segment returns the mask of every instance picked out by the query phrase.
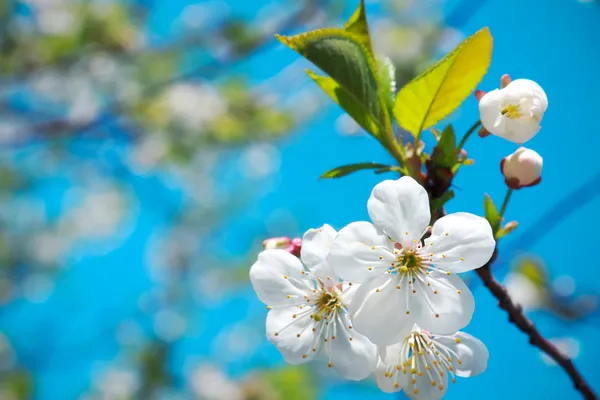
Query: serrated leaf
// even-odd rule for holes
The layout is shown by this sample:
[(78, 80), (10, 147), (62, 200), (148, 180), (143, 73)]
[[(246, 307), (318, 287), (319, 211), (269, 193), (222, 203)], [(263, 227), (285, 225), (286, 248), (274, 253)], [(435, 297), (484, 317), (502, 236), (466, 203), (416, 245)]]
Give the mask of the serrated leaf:
[(345, 25), (344, 30), (352, 34), (358, 38), (369, 52), (370, 55), (373, 56), (373, 54), (365, 8), (364, 0), (361, 0), (357, 8), (352, 15)]
[(447, 202), (453, 198), (455, 194), (453, 190), (449, 190), (440, 197), (431, 200), (430, 206), (431, 210), (435, 212), (436, 211), (442, 208)]
[(325, 179), (335, 178), (339, 178), (348, 175), (357, 171), (368, 169), (375, 169), (379, 170), (386, 169), (386, 170), (380, 172), (386, 172), (390, 170), (395, 167), (384, 164), (377, 163), (371, 162), (365, 162), (363, 163), (349, 164), (332, 169), (322, 174), (320, 178)]
[(500, 215), (493, 201), (489, 195), (485, 194), (484, 201), (484, 205), (485, 217), (489, 222), (492, 228), (492, 232), (496, 232), (500, 224)]
[(443, 131), (438, 143), (432, 153), (432, 160), (436, 165), (447, 168), (452, 168), (456, 164), (458, 157), (458, 150), (456, 146), (456, 136), (453, 127), (449, 124)]
[(454, 111), (468, 96), (476, 87), (487, 71), (491, 61), (492, 45), (492, 37), (487, 27), (480, 30), (457, 46), (451, 53), (410, 82), (400, 90), (396, 98), (394, 108), (394, 114), (400, 126), (418, 137), (422, 131), (434, 125)]
[(364, 129), (378, 138), (383, 128), (376, 119), (374, 115), (370, 114), (356, 98), (351, 95), (331, 78), (317, 75), (317, 74), (307, 69), (308, 76), (328, 95), (353, 118), (355, 122), (359, 124)]
[[(334, 80), (338, 86), (346, 92), (343, 96), (352, 98), (354, 104), (362, 106), (366, 114), (380, 126), (380, 131), (387, 127), (386, 114), (380, 100), (375, 64), (367, 48), (356, 36), (341, 29), (327, 28), (289, 37), (276, 35), (279, 40), (306, 58), (322, 70)], [(378, 137), (379, 132), (370, 132)]]
[(392, 61), (387, 57), (382, 57), (377, 60), (379, 82), (383, 100), (390, 111), (392, 111), (396, 92), (396, 69)]

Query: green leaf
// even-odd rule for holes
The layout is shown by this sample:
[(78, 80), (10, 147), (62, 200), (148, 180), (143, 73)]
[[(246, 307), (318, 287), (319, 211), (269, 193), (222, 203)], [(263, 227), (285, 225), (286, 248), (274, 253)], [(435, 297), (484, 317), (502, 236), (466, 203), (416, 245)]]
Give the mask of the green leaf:
[(544, 289), (548, 287), (549, 282), (548, 273), (544, 265), (540, 263), (537, 259), (528, 257), (519, 259), (515, 267), (515, 272), (522, 274), (526, 277), (540, 289)]
[(517, 227), (519, 222), (515, 221), (511, 221), (498, 230), (495, 235), (495, 239), (498, 240), (514, 231)]
[[(379, 129), (369, 132), (378, 137), (386, 125), (386, 114), (380, 100), (375, 64), (368, 50), (360, 39), (342, 29), (328, 28), (289, 37), (277, 35), (279, 40), (306, 58), (322, 70), (333, 79), (338, 86), (345, 91), (343, 97), (352, 97), (354, 106), (359, 105), (364, 109), (363, 113), (368, 114), (370, 119), (376, 121)], [(356, 115), (355, 106), (352, 112)], [(341, 98), (341, 94), (336, 97)]]
[(372, 47), (369, 32), (368, 23), (367, 21), (364, 0), (360, 0), (358, 7), (350, 18), (346, 23), (344, 27), (345, 31), (352, 34), (357, 37), (369, 52), (372, 58), (373, 54)]
[(382, 128), (375, 116), (369, 113), (360, 102), (331, 78), (318, 75), (308, 69), (307, 72), (308, 76), (316, 82), (322, 90), (349, 114), (363, 129), (377, 137), (379, 137)]
[(377, 59), (379, 83), (382, 93), (382, 98), (391, 113), (393, 108), (396, 91), (396, 69), (392, 61), (387, 57), (383, 57)]
[(400, 126), (418, 137), (422, 131), (436, 124), (455, 110), (468, 96), (476, 87), (487, 71), (491, 61), (492, 45), (492, 38), (487, 27), (480, 30), (457, 46), (451, 53), (403, 87), (397, 95), (394, 107), (394, 114)]
[(431, 210), (435, 212), (436, 211), (442, 208), (445, 204), (446, 203), (453, 198), (455, 194), (453, 190), (448, 190), (450, 191), (445, 192), (442, 196), (431, 200), (430, 206)]
[(453, 127), (449, 123), (443, 131), (438, 143), (432, 153), (432, 160), (436, 165), (447, 168), (452, 168), (456, 164), (458, 157), (458, 150), (456, 146), (456, 136)]
[(485, 217), (489, 222), (492, 228), (492, 231), (495, 232), (497, 231), (500, 224), (500, 215), (493, 201), (489, 195), (485, 194), (484, 203)]
[(388, 172), (392, 170), (396, 167), (378, 163), (370, 162), (364, 162), (362, 163), (350, 164), (338, 167), (330, 170), (322, 174), (320, 178), (339, 178), (350, 174), (360, 170), (369, 169), (377, 169), (376, 173)]

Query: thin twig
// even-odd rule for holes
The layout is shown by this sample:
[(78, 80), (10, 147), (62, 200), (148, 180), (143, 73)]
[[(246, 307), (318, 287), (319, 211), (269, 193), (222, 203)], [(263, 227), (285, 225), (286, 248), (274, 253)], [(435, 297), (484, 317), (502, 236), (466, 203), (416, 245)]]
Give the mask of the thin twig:
[(476, 270), (483, 283), (498, 300), (500, 308), (506, 311), (509, 316), (509, 321), (515, 325), (524, 333), (529, 337), (529, 343), (538, 348), (545, 353), (551, 358), (568, 374), (574, 385), (575, 389), (579, 391), (586, 400), (597, 400), (598, 398), (584, 378), (569, 357), (565, 355), (554, 345), (542, 336), (532, 321), (526, 317), (521, 306), (513, 301), (509, 295), (505, 287), (496, 280), (492, 272), (491, 267), (497, 256), (497, 248), (491, 259), (483, 266)]

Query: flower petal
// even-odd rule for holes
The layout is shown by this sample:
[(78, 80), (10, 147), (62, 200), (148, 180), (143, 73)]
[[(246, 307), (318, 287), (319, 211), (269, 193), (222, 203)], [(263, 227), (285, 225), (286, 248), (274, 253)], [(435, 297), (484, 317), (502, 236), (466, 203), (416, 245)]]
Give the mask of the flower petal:
[(406, 315), (408, 297), (406, 293), (407, 288), (397, 289), (397, 276), (387, 273), (383, 273), (361, 285), (357, 291), (350, 305), (350, 314), (355, 328), (372, 342), (376, 344), (386, 345), (395, 343), (407, 336), (413, 328), (414, 320), (411, 315)]
[(324, 345), (324, 350), (328, 356), (331, 364), (346, 379), (358, 381), (364, 379), (370, 375), (377, 361), (377, 353), (376, 346), (370, 342), (367, 338), (360, 334), (354, 329), (349, 328), (352, 324), (347, 314), (343, 315), (337, 314), (333, 332), (335, 338)]
[(318, 353), (319, 349), (313, 350), (319, 341), (315, 339), (315, 335), (322, 333), (318, 329), (314, 333), (312, 328), (317, 324), (309, 315), (313, 307), (300, 309), (296, 306), (285, 306), (283, 307), (276, 307), (269, 311), (266, 322), (267, 339), (276, 346), (286, 361), (291, 364), (299, 364), (309, 361)]
[(486, 370), (489, 357), (489, 352), (483, 342), (476, 338), (464, 332), (458, 332), (454, 334), (455, 335), (435, 337), (434, 340), (444, 345), (457, 354), (461, 363), (454, 361), (453, 366), (455, 370), (455, 374), (460, 377), (468, 377), (478, 375)]
[(280, 249), (263, 251), (258, 255), (258, 259), (250, 270), (250, 279), (254, 289), (259, 299), (264, 303), (271, 306), (278, 306), (298, 304), (304, 302), (304, 296), (308, 293), (312, 293), (311, 281), (306, 274), (303, 274), (304, 269), (299, 259), (286, 251)]
[[(409, 374), (403, 375), (404, 379), (402, 384), (405, 392), (408, 397), (413, 400), (440, 400), (445, 394), (448, 388), (448, 374), (444, 372), (443, 376), (438, 375), (435, 369), (432, 369), (431, 374), (431, 379), (421, 365), (417, 368), (424, 373), (420, 376), (416, 374)], [(432, 379), (435, 384), (434, 386), (432, 383)]]
[(304, 235), (302, 239), (301, 257), (302, 262), (310, 269), (315, 267), (324, 261), (326, 258), (337, 233), (330, 225), (326, 224), (321, 227), (316, 229), (309, 229)]
[(430, 237), (425, 240), (425, 251), (433, 253), (432, 262), (438, 268), (458, 273), (468, 271), (482, 266), (491, 258), (496, 244), (489, 222), (484, 218), (468, 213), (454, 213), (440, 218), (434, 225)]
[(474, 310), (475, 304), (473, 296), (468, 287), (460, 277), (454, 274), (448, 275), (433, 270), (424, 280), (418, 278), (413, 285), (416, 292), (412, 294), (410, 301), (410, 309), (414, 316), (414, 320), (422, 329), (440, 334), (451, 334), (465, 327), (471, 320)]
[(372, 192), (367, 204), (369, 215), (375, 226), (396, 241), (401, 243), (405, 246), (411, 246), (414, 240), (420, 240), (431, 219), (428, 196), (426, 190), (412, 178), (406, 176), (396, 180), (386, 180), (376, 185)]
[(498, 123), (503, 120), (501, 113), (501, 105), (503, 97), (503, 94), (500, 90), (496, 89), (485, 94), (481, 99), (479, 103), (480, 118), (482, 123), (486, 130), (493, 134), (497, 134), (500, 128)]
[(330, 266), (337, 275), (347, 281), (354, 282), (363, 282), (371, 278), (376, 274), (386, 270), (395, 259), (392, 244), (386, 236), (378, 232), (372, 224), (368, 222), (361, 221), (352, 223), (340, 230), (330, 250), (327, 260)]
[[(377, 386), (385, 393), (392, 393), (401, 391), (404, 378), (398, 379), (401, 376), (391, 376), (387, 375), (387, 371), (390, 369), (379, 359), (377, 365), (374, 371), (374, 375)], [(402, 375), (402, 373), (399, 374)]]

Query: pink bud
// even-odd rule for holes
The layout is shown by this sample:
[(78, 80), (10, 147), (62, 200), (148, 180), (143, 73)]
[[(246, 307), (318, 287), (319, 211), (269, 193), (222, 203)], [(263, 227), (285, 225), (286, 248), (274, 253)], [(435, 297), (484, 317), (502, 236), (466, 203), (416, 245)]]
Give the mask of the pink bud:
[(525, 147), (521, 147), (513, 153), (502, 160), (500, 164), (507, 186), (513, 189), (520, 189), (524, 187), (537, 185), (541, 180), (541, 175), (543, 163), (542, 157), (536, 152)]
[(500, 87), (503, 88), (504, 88), (510, 84), (512, 80), (510, 76), (507, 74), (503, 74), (500, 81)]
[(291, 239), (288, 237), (275, 237), (264, 240), (262, 244), (264, 250), (275, 249), (281, 249), (285, 250), (294, 255), (299, 256), (302, 243), (301, 238), (297, 238)]
[(479, 102), (483, 97), (486, 93), (485, 91), (479, 90), (475, 90), (474, 95), (477, 101)]

